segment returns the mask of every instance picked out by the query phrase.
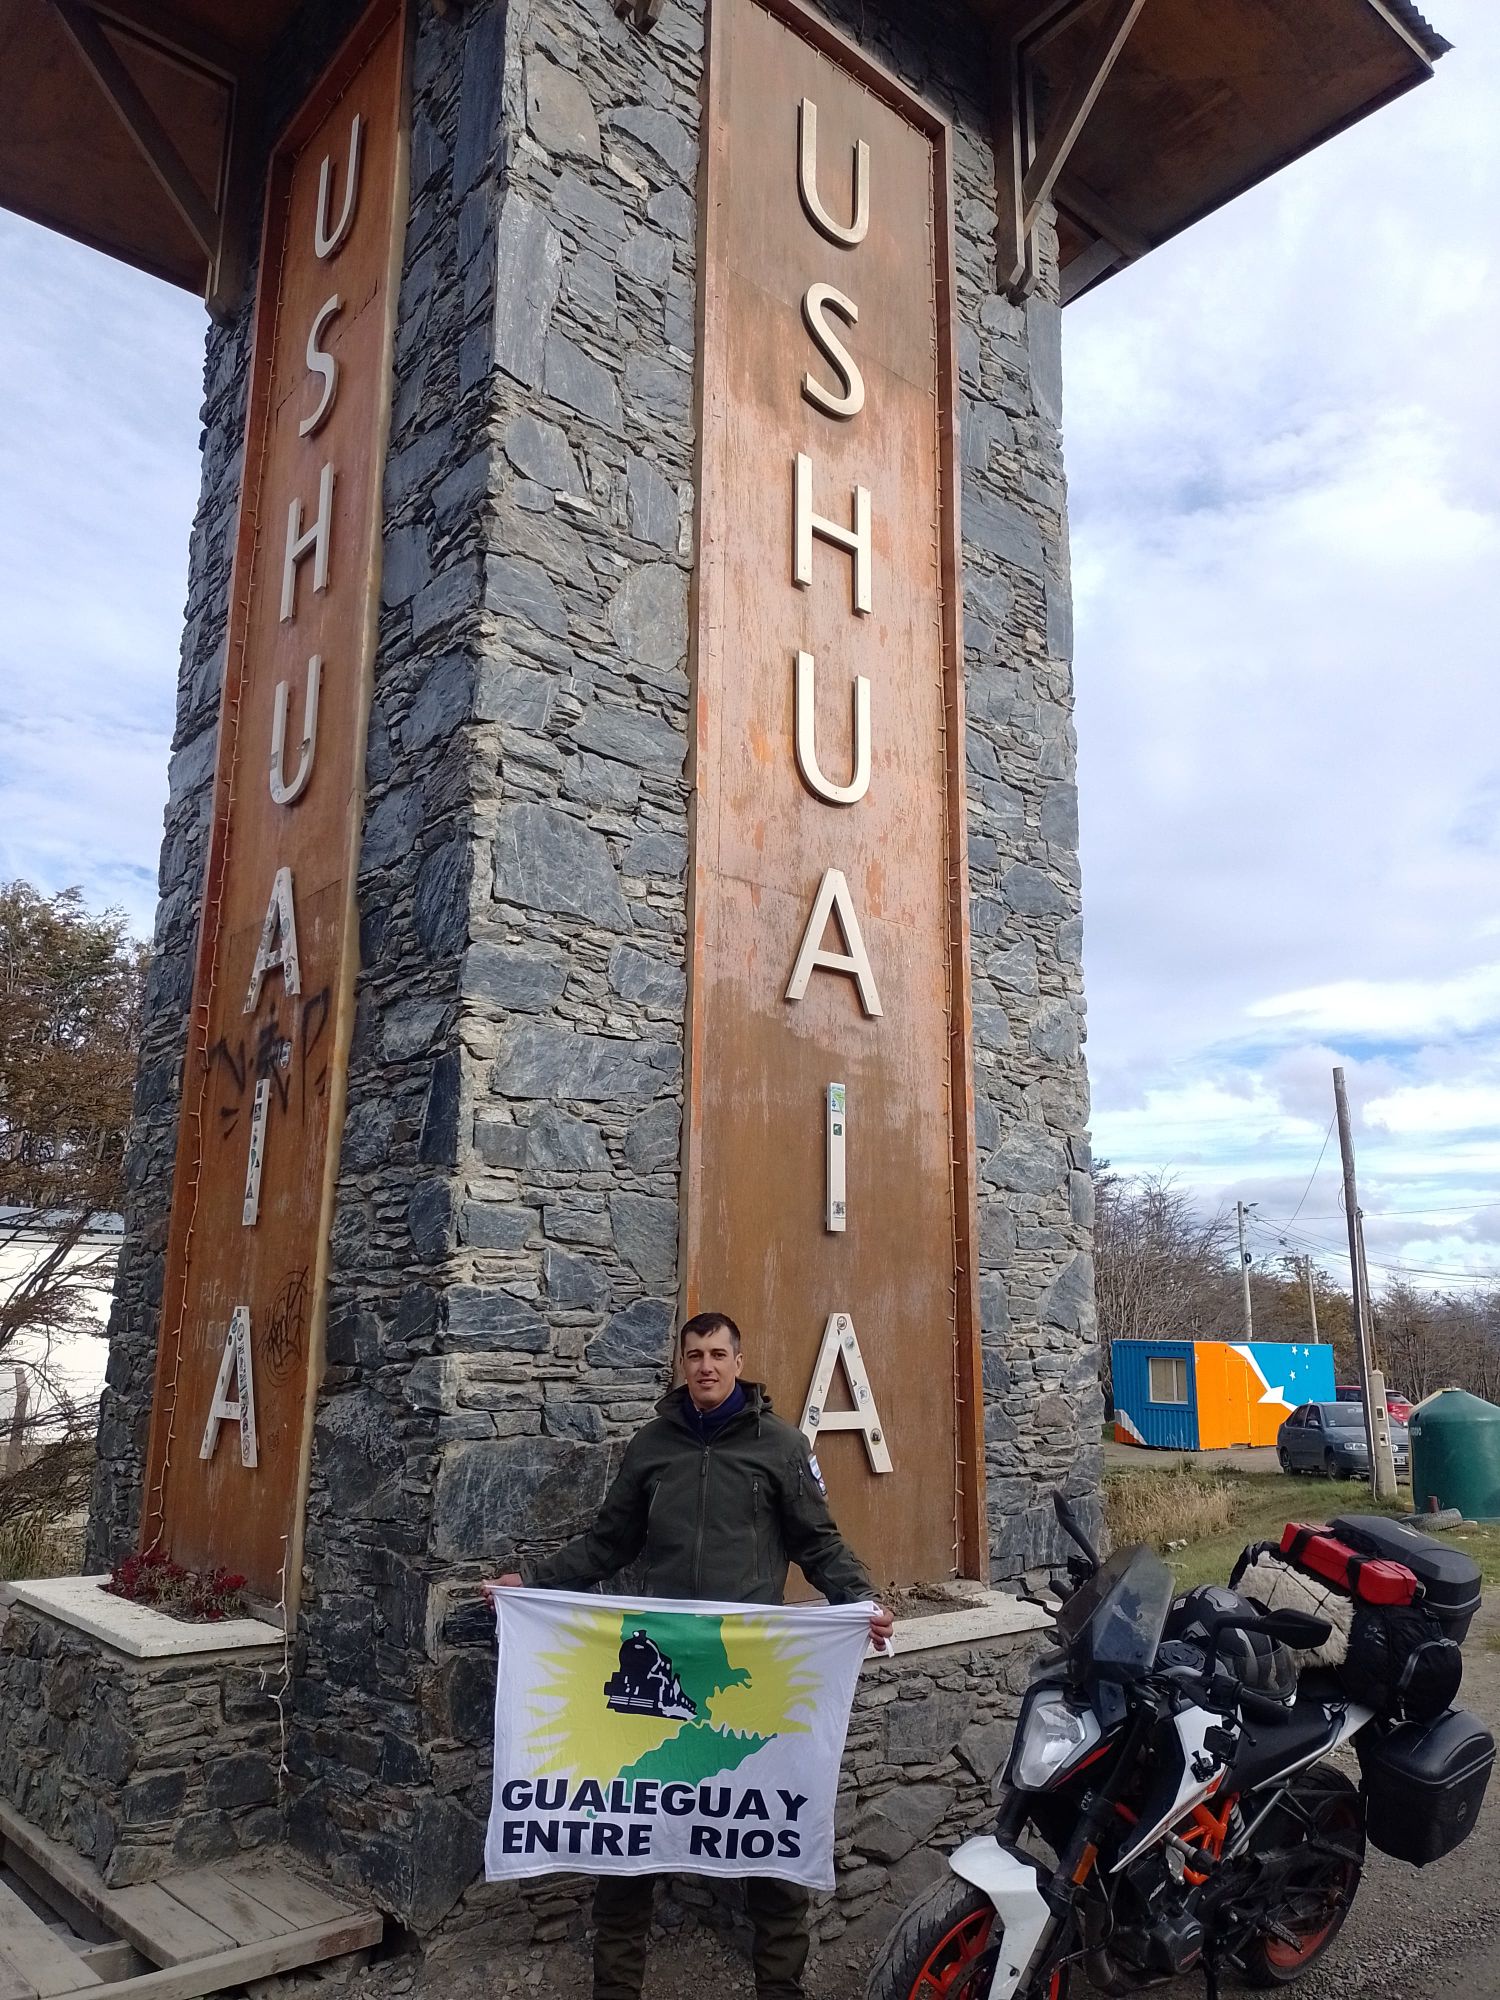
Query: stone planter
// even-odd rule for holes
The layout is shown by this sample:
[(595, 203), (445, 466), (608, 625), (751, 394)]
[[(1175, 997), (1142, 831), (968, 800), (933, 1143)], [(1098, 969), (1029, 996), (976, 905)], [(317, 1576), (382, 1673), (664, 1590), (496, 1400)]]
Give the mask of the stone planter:
[(110, 1596), (99, 1576), (29, 1582), (0, 1588), (0, 1794), (40, 1830), (93, 1862), (111, 1887), (147, 1881), (172, 1865), (211, 1861), (279, 1837), (283, 1824), (276, 1796), (281, 1736), (276, 1690), (282, 1677), (283, 1641), (277, 1628), (251, 1618), (197, 1626)]

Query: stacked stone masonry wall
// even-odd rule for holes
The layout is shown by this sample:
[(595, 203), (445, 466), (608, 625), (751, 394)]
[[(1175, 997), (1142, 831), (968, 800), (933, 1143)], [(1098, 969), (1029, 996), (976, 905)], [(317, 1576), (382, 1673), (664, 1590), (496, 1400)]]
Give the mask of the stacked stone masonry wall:
[(281, 1721), (275, 1696), (281, 1662), (205, 1656), (173, 1663), (134, 1661), (80, 1632), (20, 1605), (0, 1606), (0, 1794), (36, 1827), (91, 1861), (111, 1888), (149, 1880), (167, 1869), (210, 1862), (280, 1838), (285, 1827), (276, 1794)]
[[(701, 0), (670, 0), (649, 34), (624, 24), (605, 0), (475, 0), (460, 11), (415, 10), (409, 208), (402, 264), (359, 898), (361, 964), (332, 1249), (326, 1365), (316, 1418), (290, 1748), (294, 1831), (311, 1852), (421, 1929), (442, 1920), (477, 1866), (493, 1638), (475, 1586), (498, 1565), (582, 1526), (665, 1381), (675, 1297), (687, 933), (688, 594), (692, 568)], [(1066, 542), (1055, 243), (1044, 226), (1040, 293), (1023, 309), (995, 294), (986, 59), (959, 9), (828, 0), (825, 12), (953, 121), (960, 346), (968, 774), (982, 1311), (992, 1574), (1001, 1580), (1057, 1559), (1049, 1486), (1092, 1500), (1099, 1473)], [(248, 351), (249, 303), (209, 344), (204, 488), (194, 545), (159, 919), (90, 1546), (96, 1564), (135, 1535), (212, 767)], [(298, 88), (315, 73), (353, 9), (328, 5), (299, 15)]]

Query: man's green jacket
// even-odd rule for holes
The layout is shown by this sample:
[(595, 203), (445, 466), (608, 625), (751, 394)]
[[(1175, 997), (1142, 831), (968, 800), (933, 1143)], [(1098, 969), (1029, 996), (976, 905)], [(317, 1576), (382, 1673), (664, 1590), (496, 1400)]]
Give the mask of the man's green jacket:
[(592, 1528), (528, 1570), (526, 1581), (544, 1587), (582, 1589), (603, 1582), (646, 1551), (645, 1593), (653, 1596), (780, 1604), (790, 1559), (833, 1604), (858, 1601), (871, 1595), (869, 1575), (838, 1532), (803, 1434), (775, 1415), (763, 1386), (743, 1382), (746, 1406), (706, 1445), (690, 1430), (684, 1415), (688, 1391), (678, 1386), (657, 1403), (657, 1416), (634, 1436)]

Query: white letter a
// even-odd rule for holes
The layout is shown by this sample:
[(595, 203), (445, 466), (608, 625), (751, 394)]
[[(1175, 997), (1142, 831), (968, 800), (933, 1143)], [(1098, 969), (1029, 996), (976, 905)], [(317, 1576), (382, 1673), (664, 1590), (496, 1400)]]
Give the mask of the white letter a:
[(287, 994), (292, 997), (300, 993), (300, 967), (291, 868), (283, 867), (276, 871), (243, 1012), (252, 1014), (259, 1003), (263, 983), (268, 973), (278, 968), (282, 973)]
[[(880, 1017), (883, 1011), (846, 879), (840, 870), (829, 868), (823, 876), (802, 939), (785, 997), (789, 1003), (803, 999), (813, 971), (819, 969), (850, 975), (856, 982), (863, 1011), (869, 1017)], [(823, 949), (822, 942), (830, 915), (835, 917), (845, 945), (844, 954)]]

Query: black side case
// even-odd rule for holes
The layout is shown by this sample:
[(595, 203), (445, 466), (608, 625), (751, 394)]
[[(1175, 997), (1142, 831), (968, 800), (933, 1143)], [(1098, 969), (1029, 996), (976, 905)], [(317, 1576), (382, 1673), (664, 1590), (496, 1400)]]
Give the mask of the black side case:
[(1462, 1645), (1481, 1597), (1481, 1572), (1477, 1563), (1461, 1550), (1443, 1543), (1402, 1522), (1380, 1516), (1350, 1515), (1335, 1518), (1330, 1524), (1334, 1532), (1362, 1554), (1394, 1560), (1413, 1570), (1424, 1589), (1422, 1601), (1436, 1616), (1446, 1636)]
[(1476, 1822), (1496, 1755), (1495, 1739), (1473, 1713), (1452, 1709), (1430, 1724), (1405, 1723), (1379, 1738), (1367, 1730), (1356, 1739), (1368, 1809), (1368, 1838), (1382, 1852), (1420, 1867), (1445, 1856), (1468, 1836)]

